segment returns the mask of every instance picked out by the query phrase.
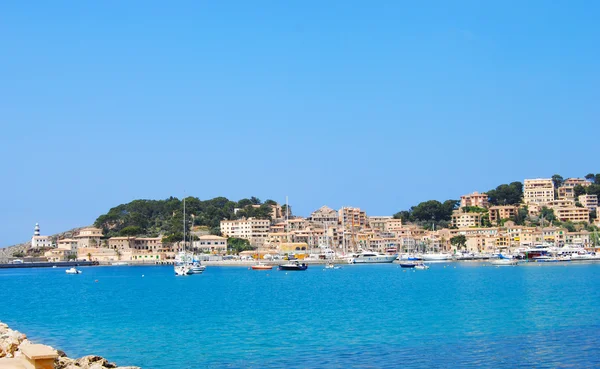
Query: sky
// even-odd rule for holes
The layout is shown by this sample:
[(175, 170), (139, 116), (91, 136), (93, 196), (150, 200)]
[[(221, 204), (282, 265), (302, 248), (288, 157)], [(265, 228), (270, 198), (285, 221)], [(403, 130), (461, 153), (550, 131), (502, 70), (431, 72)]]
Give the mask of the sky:
[(362, 207), (370, 215), (389, 215), (428, 199), (454, 199), (473, 191), (485, 191), (504, 183), (559, 174), (566, 178), (599, 171), (598, 141), (600, 109), (600, 27), (597, 22), (600, 3), (593, 1), (275, 1), (57, 1), (33, 3), (15, 1), (0, 3), (0, 189), (0, 247), (30, 240), (36, 221), (45, 235), (91, 224), (110, 208), (135, 199), (162, 199), (185, 194), (205, 199), (221, 196), (234, 200), (252, 196), (284, 202), (288, 195), (295, 214), (307, 216), (321, 205)]

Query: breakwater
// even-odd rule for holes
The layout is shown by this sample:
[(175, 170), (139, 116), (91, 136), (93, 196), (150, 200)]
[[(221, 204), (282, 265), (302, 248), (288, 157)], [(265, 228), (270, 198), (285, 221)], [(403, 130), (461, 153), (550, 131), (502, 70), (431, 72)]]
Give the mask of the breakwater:
[[(31, 352), (36, 351), (38, 352), (43, 351), (48, 356), (55, 356), (53, 369), (101, 369), (108, 368), (131, 369), (140, 369), (142, 368), (132, 366), (120, 367), (104, 358), (96, 355), (89, 355), (76, 359), (69, 358), (64, 352), (55, 349), (49, 346), (38, 345), (30, 342), (25, 334), (9, 328), (7, 324), (0, 322), (0, 368), (19, 369), (23, 369), (31, 367), (27, 365), (31, 362)], [(35, 346), (35, 350), (30, 349)], [(35, 364), (35, 368), (39, 367)]]
[(13, 263), (4, 263), (0, 264), (0, 269), (30, 268), (50, 268), (55, 266), (60, 267), (89, 266), (98, 265), (98, 262), (88, 261), (74, 261), (70, 262), (35, 262)]

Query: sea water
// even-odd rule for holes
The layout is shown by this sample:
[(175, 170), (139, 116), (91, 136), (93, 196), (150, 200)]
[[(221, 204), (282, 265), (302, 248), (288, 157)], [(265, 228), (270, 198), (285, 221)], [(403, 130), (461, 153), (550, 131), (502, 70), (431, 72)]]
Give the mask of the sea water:
[(0, 320), (28, 335), (30, 339), (63, 350), (72, 358), (95, 353), (121, 365), (135, 365), (151, 369), (174, 368), (398, 368), (439, 368), (592, 367), (600, 365), (600, 265), (571, 263), (547, 265), (531, 263), (514, 267), (494, 267), (480, 263), (435, 263), (426, 271), (402, 269), (395, 264), (369, 265), (346, 265), (336, 271), (312, 264), (307, 271), (256, 271), (243, 267), (208, 267), (202, 275), (175, 277), (172, 267), (82, 267), (83, 275), (67, 275), (64, 268), (0, 270)]

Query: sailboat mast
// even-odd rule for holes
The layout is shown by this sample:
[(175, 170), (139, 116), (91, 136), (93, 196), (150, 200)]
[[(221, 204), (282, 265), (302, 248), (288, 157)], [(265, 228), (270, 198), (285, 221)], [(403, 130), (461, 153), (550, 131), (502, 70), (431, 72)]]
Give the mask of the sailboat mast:
[(183, 205), (183, 251), (187, 250), (186, 249), (185, 245), (186, 243), (186, 213), (185, 200), (185, 196), (184, 194)]

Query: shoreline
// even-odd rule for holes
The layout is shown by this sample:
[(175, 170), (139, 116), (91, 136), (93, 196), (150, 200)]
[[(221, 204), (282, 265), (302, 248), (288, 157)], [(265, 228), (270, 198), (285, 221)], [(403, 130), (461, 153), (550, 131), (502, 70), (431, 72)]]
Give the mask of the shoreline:
[[(106, 368), (127, 369), (141, 369), (141, 367), (133, 366), (120, 366), (102, 357), (94, 355), (87, 355), (76, 359), (70, 358), (62, 351), (54, 348), (50, 346), (37, 344), (28, 340), (27, 335), (12, 329), (6, 324), (0, 321), (0, 368), (5, 369), (26, 369), (32, 366), (30, 357), (32, 349), (44, 351), (50, 358), (54, 358), (54, 363), (52, 367), (55, 369), (102, 369)], [(48, 368), (47, 364), (35, 365), (34, 368)]]

